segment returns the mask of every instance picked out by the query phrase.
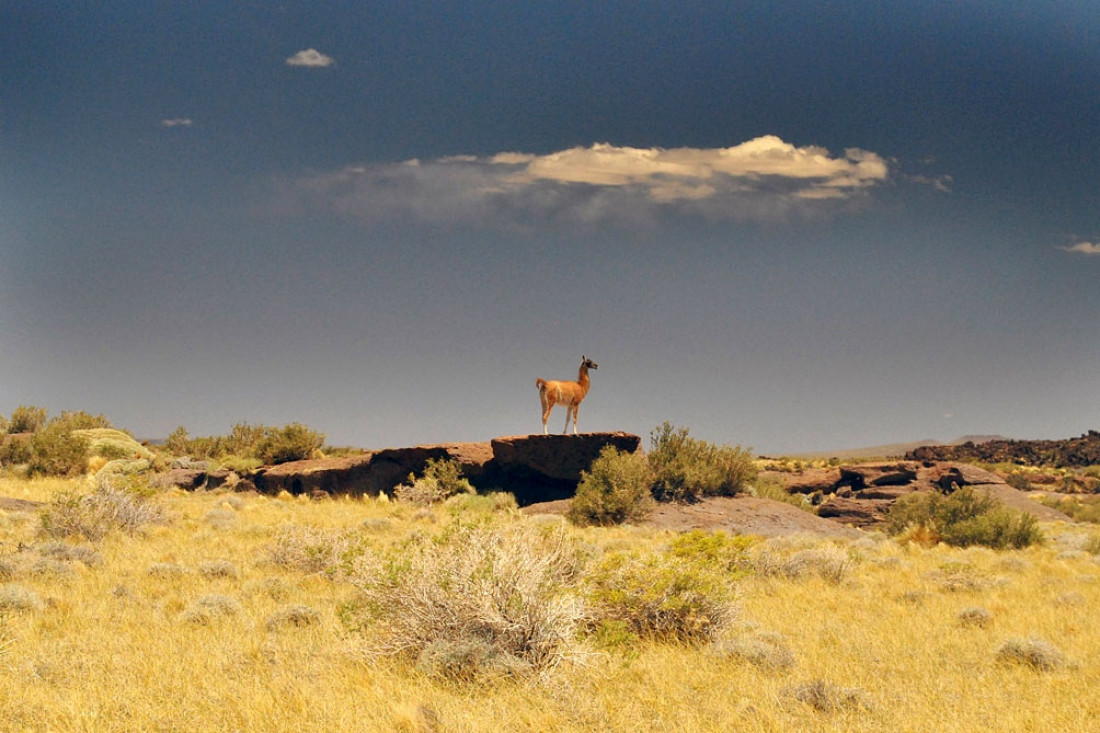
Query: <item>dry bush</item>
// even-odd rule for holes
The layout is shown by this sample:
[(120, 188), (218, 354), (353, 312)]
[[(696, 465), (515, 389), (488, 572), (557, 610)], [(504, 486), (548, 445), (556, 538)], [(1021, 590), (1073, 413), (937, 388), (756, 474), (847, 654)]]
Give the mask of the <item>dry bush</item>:
[(351, 568), (351, 562), (364, 551), (361, 541), (348, 530), (295, 525), (284, 525), (277, 533), (274, 543), (268, 546), (266, 553), (268, 561), (285, 568), (309, 574), (322, 574), (334, 577), (341, 577)]
[(233, 579), (238, 578), (240, 574), (235, 564), (227, 559), (200, 562), (198, 566), (199, 573), (206, 578), (226, 578)]
[(23, 586), (15, 584), (0, 585), (0, 615), (7, 613), (18, 613), (41, 610), (45, 607), (45, 603), (37, 593)]
[(810, 576), (817, 576), (833, 583), (840, 583), (857, 562), (845, 549), (832, 545), (821, 547), (801, 549), (787, 556), (770, 547), (763, 549), (753, 558), (752, 566), (758, 574), (767, 577), (777, 576), (794, 579)]
[(315, 625), (320, 622), (320, 612), (310, 606), (298, 604), (281, 607), (265, 619), (265, 627), (271, 631), (289, 627), (297, 628)]
[(789, 694), (795, 699), (811, 707), (819, 712), (828, 713), (836, 712), (848, 709), (866, 709), (870, 707), (866, 694), (860, 689), (837, 686), (822, 680), (814, 680), (810, 682), (801, 684), (789, 689)]
[(81, 536), (90, 541), (98, 541), (114, 530), (120, 530), (133, 536), (148, 524), (162, 524), (167, 522), (167, 516), (164, 510), (135, 491), (117, 487), (106, 481), (90, 493), (82, 495), (72, 490), (59, 492), (40, 512), (40, 531), (42, 535), (55, 538)]
[(1018, 664), (1042, 671), (1051, 671), (1065, 666), (1066, 662), (1064, 654), (1052, 644), (1040, 638), (1029, 638), (1025, 639), (1008, 639), (996, 651), (996, 661), (1007, 664)]
[(713, 643), (708, 650), (712, 656), (751, 664), (765, 671), (778, 672), (787, 672), (794, 668), (797, 662), (793, 651), (784, 642), (781, 635), (768, 633), (757, 633), (744, 637), (719, 640)]
[(208, 624), (216, 620), (238, 615), (241, 610), (240, 603), (234, 598), (230, 596), (213, 594), (200, 597), (180, 613), (179, 618), (183, 622), (203, 625)]
[(170, 562), (158, 562), (150, 565), (146, 570), (147, 574), (153, 577), (164, 579), (178, 578), (188, 574), (188, 569), (178, 563)]
[(361, 614), (371, 627), (366, 652), (373, 656), (391, 655), (408, 658), (429, 674), (458, 678), (549, 670), (577, 652), (575, 637), (584, 616), (582, 603), (574, 592), (579, 567), (577, 555), (562, 531), (544, 533), (518, 523), (501, 526), (456, 526), (437, 539), (416, 537), (384, 557), (364, 556), (357, 560), (351, 580), (362, 592)]
[(960, 625), (969, 627), (988, 628), (992, 623), (992, 614), (986, 609), (982, 607), (968, 607), (961, 610), (956, 617)]

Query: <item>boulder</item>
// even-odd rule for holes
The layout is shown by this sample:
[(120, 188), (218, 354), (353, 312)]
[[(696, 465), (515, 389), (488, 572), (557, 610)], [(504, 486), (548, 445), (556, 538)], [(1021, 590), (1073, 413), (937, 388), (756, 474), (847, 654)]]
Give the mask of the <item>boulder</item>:
[(785, 474), (777, 472), (766, 472), (769, 477), (777, 474), (781, 477), (781, 481), (786, 484), (786, 488), (789, 493), (808, 494), (819, 492), (826, 494), (835, 492), (841, 483), (841, 470), (837, 468), (830, 468), (826, 469), (808, 469), (796, 474)]
[(153, 481), (154, 486), (161, 488), (180, 488), (186, 490), (193, 490), (202, 487), (206, 481), (206, 471), (197, 469), (174, 468), (158, 475)]
[(834, 496), (818, 507), (818, 516), (830, 519), (846, 525), (862, 528), (873, 526), (884, 520), (887, 509), (892, 504), (892, 500), (843, 498)]

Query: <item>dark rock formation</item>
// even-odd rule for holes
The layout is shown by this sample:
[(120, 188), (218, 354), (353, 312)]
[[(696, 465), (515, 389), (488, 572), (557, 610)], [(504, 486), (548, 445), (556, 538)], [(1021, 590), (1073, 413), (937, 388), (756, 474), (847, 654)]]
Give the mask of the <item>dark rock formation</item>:
[[(513, 493), (521, 506), (529, 504), (571, 497), (575, 492), (583, 471), (587, 470), (605, 445), (611, 445), (621, 451), (632, 452), (639, 450), (642, 441), (639, 436), (621, 432), (571, 435), (529, 435), (497, 438), (491, 442), (492, 458), (482, 482), (485, 488), (496, 488)], [(474, 481), (475, 487), (484, 488), (478, 482)]]
[(978, 443), (968, 442), (958, 445), (939, 445), (919, 447), (906, 454), (906, 459), (921, 461), (980, 461), (990, 463), (1005, 463), (1034, 466), (1051, 466), (1061, 468), (1100, 465), (1100, 432), (1092, 430), (1080, 437), (1062, 440), (1007, 440), (1001, 439)]

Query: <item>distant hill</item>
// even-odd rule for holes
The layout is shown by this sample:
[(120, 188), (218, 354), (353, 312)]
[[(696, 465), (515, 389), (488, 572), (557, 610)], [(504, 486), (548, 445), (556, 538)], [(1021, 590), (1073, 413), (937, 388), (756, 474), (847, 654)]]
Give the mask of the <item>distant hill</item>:
[(816, 460), (834, 458), (843, 460), (902, 457), (922, 447), (931, 446), (935, 447), (944, 446), (948, 447), (963, 445), (967, 443), (981, 444), (991, 441), (1008, 440), (1002, 436), (996, 435), (966, 435), (946, 443), (933, 439), (929, 439), (849, 449), (795, 454), (790, 457)]

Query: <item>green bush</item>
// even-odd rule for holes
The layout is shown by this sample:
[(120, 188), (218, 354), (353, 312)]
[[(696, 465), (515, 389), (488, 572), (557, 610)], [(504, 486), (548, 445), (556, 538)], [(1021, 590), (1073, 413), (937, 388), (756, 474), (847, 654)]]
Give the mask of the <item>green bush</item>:
[(730, 629), (737, 616), (737, 582), (741, 575), (709, 560), (710, 550), (699, 552), (698, 537), (693, 537), (682, 547), (659, 553), (615, 552), (604, 557), (588, 578), (588, 598), (593, 608), (594, 625), (597, 637), (615, 629), (615, 637), (621, 637), (624, 628), (638, 638), (695, 642), (711, 639)]
[(0, 436), (0, 465), (9, 466), (28, 463), (31, 457), (31, 442), (28, 436), (21, 435)]
[(423, 506), (439, 503), (453, 496), (477, 493), (469, 481), (462, 476), (462, 465), (457, 460), (445, 459), (428, 459), (427, 464), (422, 476), (416, 479), (415, 474), (409, 474), (407, 484), (398, 485), (395, 490), (395, 497), (400, 500)]
[[(188, 431), (181, 425), (171, 432), (165, 442), (164, 447), (168, 452), (175, 456), (181, 456), (190, 455), (191, 441)], [(199, 456), (191, 456), (198, 458)]]
[(918, 492), (898, 500), (889, 512), (889, 531), (897, 535), (919, 531), (922, 535), (955, 546), (984, 545), (995, 549), (1022, 548), (1043, 542), (1043, 536), (1034, 515), (1016, 511), (1004, 506), (987, 492), (981, 492), (964, 485), (947, 496), (937, 492)]
[(732, 496), (744, 490), (747, 482), (755, 478), (756, 470), (751, 453), (736, 446), (717, 445), (690, 437), (687, 428), (676, 429), (670, 423), (666, 422), (651, 433), (651, 448), (649, 462), (655, 476), (654, 493), (659, 500), (689, 502), (713, 495)]
[(30, 442), (30, 453), (27, 469), (28, 475), (58, 476), (63, 477), (80, 475), (85, 471), (90, 449), (89, 440), (81, 435), (76, 435), (64, 421), (53, 420), (34, 434)]
[(8, 432), (13, 434), (22, 433), (35, 433), (46, 425), (48, 417), (47, 409), (33, 406), (21, 405), (13, 411), (9, 421)]
[(267, 465), (273, 465), (310, 458), (323, 445), (325, 436), (299, 423), (293, 423), (280, 428), (264, 428), (264, 435), (255, 445), (253, 454)]
[(599, 525), (603, 526), (639, 521), (645, 518), (654, 505), (652, 494), (653, 474), (647, 458), (642, 453), (628, 453), (620, 451), (611, 445), (606, 445), (587, 471), (582, 472), (580, 483), (570, 505), (567, 517), (571, 522), (580, 525)]

